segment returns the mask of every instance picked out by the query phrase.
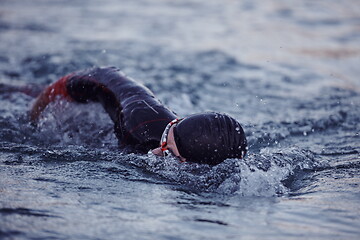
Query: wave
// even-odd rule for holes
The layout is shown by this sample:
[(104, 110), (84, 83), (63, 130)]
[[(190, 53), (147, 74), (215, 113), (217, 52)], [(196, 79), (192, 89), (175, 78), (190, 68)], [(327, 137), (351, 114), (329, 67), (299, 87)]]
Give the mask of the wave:
[(228, 159), (216, 166), (210, 166), (202, 164), (190, 163), (183, 163), (174, 158), (170, 157), (164, 158), (155, 156), (150, 153), (146, 156), (134, 155), (128, 160), (133, 164), (166, 179), (195, 191), (208, 192), (214, 192), (222, 194), (238, 194), (244, 196), (272, 196), (286, 194), (291, 190), (287, 187), (296, 179), (296, 174), (301, 171), (307, 171), (317, 169), (327, 165), (327, 163), (315, 161), (314, 155), (309, 151), (300, 150), (295, 148), (281, 149), (273, 149), (267, 148), (262, 150), (260, 154), (252, 154), (241, 160), (237, 159)]

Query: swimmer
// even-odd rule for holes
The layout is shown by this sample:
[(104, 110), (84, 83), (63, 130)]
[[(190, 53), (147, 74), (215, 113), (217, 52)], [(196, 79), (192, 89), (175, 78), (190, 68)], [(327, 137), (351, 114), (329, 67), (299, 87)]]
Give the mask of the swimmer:
[(86, 103), (91, 101), (101, 103), (113, 122), (115, 134), (119, 141), (120, 148), (131, 147), (134, 152), (148, 153), (150, 149), (153, 154), (160, 156), (173, 155), (182, 161), (213, 165), (219, 164), (228, 158), (243, 158), (247, 151), (247, 141), (242, 127), (235, 119), (227, 115), (214, 112), (195, 114), (181, 118), (162, 104), (149, 89), (125, 75), (115, 67), (108, 67), (104, 68), (93, 68), (75, 72), (63, 77), (43, 90), (36, 99), (30, 111), (30, 120), (36, 124), (41, 114), (48, 104), (60, 98), (79, 103)]

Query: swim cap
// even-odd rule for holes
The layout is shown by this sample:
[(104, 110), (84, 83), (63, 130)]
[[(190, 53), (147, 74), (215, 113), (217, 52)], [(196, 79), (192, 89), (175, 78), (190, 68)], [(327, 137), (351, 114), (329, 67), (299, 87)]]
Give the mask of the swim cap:
[(185, 118), (174, 127), (174, 136), (175, 142), (181, 156), (183, 156), (187, 161), (201, 163), (206, 163), (212, 165), (218, 164), (229, 158), (243, 158), (247, 151), (247, 143), (245, 135), (240, 123), (228, 115), (212, 112), (210, 113), (205, 113), (195, 114)]

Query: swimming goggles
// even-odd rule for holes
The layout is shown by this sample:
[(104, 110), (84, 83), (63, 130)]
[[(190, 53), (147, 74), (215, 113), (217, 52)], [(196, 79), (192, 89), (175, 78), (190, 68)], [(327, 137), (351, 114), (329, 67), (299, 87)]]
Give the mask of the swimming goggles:
[(161, 138), (160, 144), (161, 148), (161, 150), (164, 156), (166, 156), (170, 155), (170, 151), (167, 147), (167, 139), (170, 129), (173, 125), (178, 124), (183, 118), (179, 119), (175, 119), (170, 122), (165, 128)]

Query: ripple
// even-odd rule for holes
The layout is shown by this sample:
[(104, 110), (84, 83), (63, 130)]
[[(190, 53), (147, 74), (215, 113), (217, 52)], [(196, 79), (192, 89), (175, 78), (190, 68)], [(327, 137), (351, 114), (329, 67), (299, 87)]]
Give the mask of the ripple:
[(25, 208), (0, 208), (0, 214), (7, 215), (11, 215), (15, 214), (28, 216), (43, 217), (59, 217), (48, 213), (48, 211), (44, 210), (36, 210)]

